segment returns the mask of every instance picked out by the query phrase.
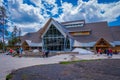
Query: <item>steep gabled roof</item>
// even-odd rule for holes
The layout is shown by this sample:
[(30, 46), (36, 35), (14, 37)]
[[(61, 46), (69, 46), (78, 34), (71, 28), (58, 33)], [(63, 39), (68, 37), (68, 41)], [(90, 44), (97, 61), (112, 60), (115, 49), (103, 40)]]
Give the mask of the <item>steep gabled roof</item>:
[(50, 24), (51, 22), (55, 24), (57, 27), (58, 28), (62, 31), (60, 32), (63, 32), (65, 35), (70, 36), (68, 32), (63, 25), (62, 25), (58, 22), (51, 18), (46, 22), (46, 23), (43, 28), (42, 28), (36, 32), (29, 33), (25, 34), (27, 35), (21, 36), (21, 41), (24, 42), (26, 40), (31, 40), (33, 42), (37, 43), (42, 42), (42, 37), (41, 37), (46, 30), (49, 25), (50, 27)]
[(113, 39), (111, 31), (107, 24), (107, 22), (97, 22), (93, 23), (87, 23), (83, 26), (85, 27), (77, 27), (73, 28), (75, 27), (67, 28), (69, 31), (77, 31), (81, 30), (79, 31), (84, 30), (82, 31), (87, 30), (91, 30), (91, 34), (86, 36), (79, 35), (77, 36), (73, 36), (74, 38), (75, 39), (79, 41), (80, 42), (85, 42), (83, 43), (87, 42), (91, 42), (99, 40), (100, 38), (104, 38), (106, 41), (111, 42), (113, 41)]
[(77, 36), (73, 36), (73, 39), (78, 41), (82, 43), (84, 43), (93, 42), (98, 40), (97, 37), (96, 37), (92, 35), (77, 35), (79, 36), (75, 35)]
[[(120, 26), (108, 27), (107, 22), (103, 21), (105, 22), (99, 22), (89, 23), (85, 23), (83, 27), (70, 27), (68, 28), (64, 26), (64, 24), (73, 23), (77, 22), (75, 21), (64, 22), (60, 23), (51, 18), (46, 22), (46, 23), (43, 28), (42, 28), (36, 32), (26, 34), (26, 35), (21, 37), (22, 42), (23, 41), (28, 40), (30, 40), (35, 43), (39, 43), (42, 42), (42, 38), (41, 37), (49, 28), (52, 23), (63, 35), (64, 33), (64, 36), (69, 36), (73, 39), (79, 41), (80, 43), (84, 43), (95, 42), (99, 40), (100, 38), (104, 38), (107, 42), (112, 42), (114, 43), (115, 41), (120, 41)], [(71, 32), (77, 32), (81, 31), (79, 32), (84, 31), (90, 31), (90, 35), (75, 35), (73, 36), (68, 33)], [(78, 22), (86, 22), (83, 20), (78, 20)], [(117, 43), (119, 42), (115, 42)]]
[(52, 18), (50, 18), (50, 20), (49, 18), (43, 27), (41, 31), (41, 36), (42, 36), (48, 26), (52, 20)]
[[(103, 39), (105, 38), (100, 38), (96, 43), (95, 45), (102, 45), (100, 44), (105, 45), (113, 46), (110, 44), (110, 43), (105, 40)], [(102, 43), (101, 44), (101, 42), (102, 42)]]
[(42, 43), (33, 43), (33, 42), (29, 40), (25, 40), (28, 45), (28, 46), (33, 47), (41, 47), (42, 45)]
[(33, 42), (37, 42), (37, 43), (42, 41), (41, 36), (42, 27), (40, 30), (36, 32), (29, 33), (25, 34), (27, 35), (21, 36), (21, 41), (24, 42), (26, 40), (31, 40)]
[(120, 41), (120, 26), (112, 26), (114, 27), (110, 27), (110, 31), (111, 30), (114, 41)]
[(42, 36), (40, 37), (43, 37), (46, 33), (51, 25), (53, 24), (64, 36), (64, 37), (69, 36), (69, 34), (67, 30), (66, 31), (65, 27), (62, 26), (64, 25), (62, 25), (58, 22), (51, 18), (50, 18), (45, 25), (43, 29)]

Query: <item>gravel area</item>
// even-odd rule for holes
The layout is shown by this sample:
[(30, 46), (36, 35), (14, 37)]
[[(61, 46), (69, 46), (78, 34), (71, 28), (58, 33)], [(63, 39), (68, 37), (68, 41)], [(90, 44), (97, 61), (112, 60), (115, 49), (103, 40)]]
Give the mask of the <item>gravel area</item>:
[(97, 60), (83, 61), (77, 62), (70, 64), (54, 64), (44, 65), (40, 65), (29, 67), (19, 69), (13, 72), (12, 71), (13, 78), (10, 80), (120, 80), (120, 59), (105, 59), (103, 60), (99, 59), (101, 60)]

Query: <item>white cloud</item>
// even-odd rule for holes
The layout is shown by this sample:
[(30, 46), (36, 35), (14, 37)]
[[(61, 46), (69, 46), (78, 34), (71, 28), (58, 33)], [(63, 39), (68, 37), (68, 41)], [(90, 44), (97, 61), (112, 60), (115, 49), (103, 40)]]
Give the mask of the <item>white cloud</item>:
[(107, 18), (104, 20), (111, 21), (109, 22), (114, 21), (115, 21), (118, 16), (119, 18), (120, 14), (120, 9), (119, 11), (120, 5), (120, 1), (115, 3), (110, 3), (109, 5), (105, 4), (100, 4), (101, 8), (105, 13), (101, 15), (103, 16), (101, 17)]
[(41, 7), (41, 0), (29, 0), (36, 5), (36, 6)]
[[(42, 24), (37, 23), (34, 23), (30, 24), (25, 24), (27, 25), (23, 24), (13, 24), (16, 25), (19, 29), (20, 27), (22, 31), (22, 35), (23, 35), (29, 32), (35, 32), (41, 28)], [(12, 29), (11, 28), (11, 30), (12, 30)]]
[(51, 11), (52, 15), (58, 14), (58, 10), (59, 8), (56, 4), (55, 6)]
[[(103, 21), (108, 21), (110, 22), (116, 20), (116, 18), (120, 16), (120, 9), (119, 11), (120, 5), (120, 0), (119, 2), (109, 3), (110, 4), (106, 3), (106, 4), (101, 3), (101, 4), (99, 3), (95, 0), (91, 0), (87, 2), (81, 1), (83, 0), (78, 0), (78, 2), (76, 6), (73, 5), (73, 4), (65, 2), (63, 4), (62, 2), (63, 14), (60, 15), (60, 18), (66, 21), (70, 20), (83, 19), (84, 19), (88, 22)], [(103, 11), (104, 13), (101, 12)]]
[(4, 5), (2, 4), (3, 0), (0, 0), (0, 6)]
[[(11, 15), (11, 19), (14, 23), (16, 25), (19, 27), (23, 28), (23, 33), (29, 32), (36, 31), (41, 28), (44, 24), (44, 22), (52, 15), (48, 14), (48, 12), (54, 15), (59, 14), (59, 9), (63, 9), (60, 11), (62, 11), (58, 18), (55, 18), (56, 20), (61, 21), (77, 20), (84, 19), (86, 20), (86, 22), (104, 21), (110, 21), (108, 22), (115, 21), (118, 16), (120, 16), (120, 9), (119, 11), (120, 5), (120, 0), (119, 2), (109, 3), (110, 4), (104, 3), (105, 4), (101, 3), (101, 4), (96, 1), (98, 0), (90, 0), (87, 2), (81, 1), (83, 0), (78, 0), (77, 5), (75, 5), (75, 6), (71, 3), (64, 2), (61, 0), (60, 1), (61, 6), (58, 6), (57, 2), (56, 4), (56, 0), (30, 0), (30, 2), (37, 6), (30, 5), (26, 3), (23, 3), (23, 0), (9, 0), (9, 4), (8, 2), (10, 13), (11, 11), (10, 17)], [(52, 8), (51, 10), (47, 8)], [(11, 27), (10, 31), (12, 29)]]
[[(45, 21), (45, 20), (44, 16), (40, 14), (41, 10), (39, 7), (35, 7), (31, 5), (25, 4), (23, 4), (23, 0), (17, 0), (13, 1), (15, 0), (10, 0), (8, 4), (9, 8), (8, 10), (10, 11), (10, 19), (13, 21), (14, 25), (19, 26), (17, 27), (23, 28), (22, 31), (23, 29), (23, 34), (27, 32), (31, 32), (36, 31), (39, 29), (40, 29), (41, 25), (41, 22)], [(13, 28), (11, 27), (9, 27), (9, 31), (11, 32)]]
[(66, 13), (71, 12), (73, 9), (73, 5), (70, 3), (65, 2), (65, 3), (62, 4), (63, 12)]
[[(44, 10), (44, 11), (49, 12), (53, 15), (59, 14), (58, 13), (59, 8), (57, 2), (56, 4), (56, 0), (44, 0), (43, 4), (44, 2), (44, 8), (43, 6)], [(52, 9), (47, 9), (50, 8)], [(45, 15), (47, 15), (46, 13)]]
[(54, 5), (56, 1), (57, 0), (43, 0), (49, 4)]
[[(42, 27), (44, 22), (45, 22), (46, 18), (50, 17), (49, 16), (49, 14), (47, 14), (47, 10), (48, 11), (50, 12), (54, 15), (58, 13), (58, 8), (56, 3), (55, 5), (55, 0), (52, 0), (52, 2), (47, 0), (46, 1), (47, 3), (53, 6), (53, 7), (52, 11), (50, 11), (47, 9), (46, 8), (44, 5), (45, 4), (42, 4), (41, 0), (29, 0), (37, 6), (38, 7), (36, 7), (32, 5), (26, 4), (28, 3), (23, 3), (23, 0), (9, 0), (8, 7), (9, 5), (9, 9), (7, 10), (9, 10), (11, 14), (10, 15), (10, 19), (13, 21), (14, 25), (18, 26), (18, 27), (22, 28), (23, 34), (25, 34), (27, 32), (31, 32), (36, 31)], [(9, 29), (10, 33), (11, 32), (13, 28), (11, 26)], [(43, 14), (42, 12), (43, 10)]]

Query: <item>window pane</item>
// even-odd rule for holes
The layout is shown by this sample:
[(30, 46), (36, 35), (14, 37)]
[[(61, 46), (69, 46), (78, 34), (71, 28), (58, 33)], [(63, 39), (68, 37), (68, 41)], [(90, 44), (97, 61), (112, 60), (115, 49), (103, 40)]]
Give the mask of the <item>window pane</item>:
[(43, 44), (44, 47), (42, 47), (46, 50), (55, 51), (63, 51), (64, 49), (64, 36), (58, 31), (60, 30), (56, 30), (58, 29), (53, 25), (51, 25), (49, 29), (46, 33), (44, 37), (43, 38), (44, 42), (43, 40), (44, 43)]

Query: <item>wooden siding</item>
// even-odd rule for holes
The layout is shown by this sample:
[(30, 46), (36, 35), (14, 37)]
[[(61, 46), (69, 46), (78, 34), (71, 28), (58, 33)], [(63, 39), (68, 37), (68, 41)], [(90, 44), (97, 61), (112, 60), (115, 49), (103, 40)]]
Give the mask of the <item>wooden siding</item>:
[(120, 52), (120, 46), (115, 46), (114, 48), (113, 46), (113, 51), (115, 51)]
[(88, 31), (84, 31), (80, 32), (70, 32), (71, 35), (90, 35), (90, 32)]
[(104, 52), (104, 50), (109, 48), (112, 47), (109, 42), (108, 43), (105, 39), (101, 38), (102, 39), (99, 39), (96, 43), (94, 47), (94, 51), (97, 52), (98, 49), (102, 49)]
[(22, 48), (25, 50), (29, 50), (30, 48), (26, 41), (24, 41), (22, 45)]

